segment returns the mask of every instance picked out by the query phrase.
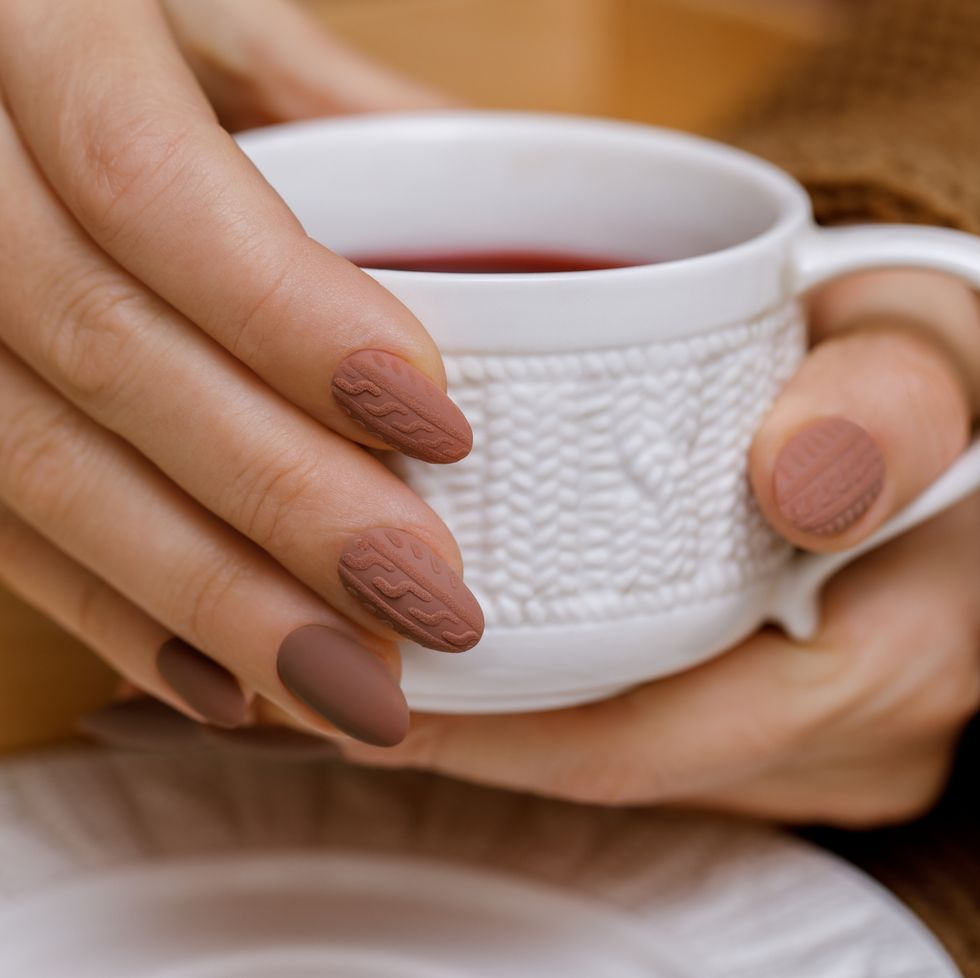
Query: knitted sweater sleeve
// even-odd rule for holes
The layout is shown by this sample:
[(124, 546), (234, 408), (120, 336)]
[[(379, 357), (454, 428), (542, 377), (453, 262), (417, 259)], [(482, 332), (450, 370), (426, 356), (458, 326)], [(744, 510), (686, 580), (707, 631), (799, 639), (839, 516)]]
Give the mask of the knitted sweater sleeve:
[(826, 45), (781, 84), (727, 136), (736, 143), (777, 163), (800, 179), (809, 190), (818, 220), (827, 225), (869, 220), (943, 225), (980, 233), (980, 0), (870, 0), (855, 14), (849, 32)]

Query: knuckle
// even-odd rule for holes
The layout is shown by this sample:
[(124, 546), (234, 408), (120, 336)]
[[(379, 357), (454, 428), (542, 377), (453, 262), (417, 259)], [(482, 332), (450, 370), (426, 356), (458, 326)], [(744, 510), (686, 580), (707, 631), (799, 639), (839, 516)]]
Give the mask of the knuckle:
[(292, 292), (289, 284), (293, 270), (289, 261), (284, 263), (278, 270), (269, 270), (269, 279), (256, 287), (256, 292), (251, 298), (250, 304), (232, 326), (225, 345), (233, 356), (245, 363), (253, 363), (260, 358), (263, 347), (267, 342), (276, 324), (290, 321), (290, 297)]
[(911, 822), (929, 813), (941, 797), (946, 782), (944, 777), (920, 778), (913, 783), (878, 783), (872, 788), (845, 795), (829, 803), (818, 819), (823, 823), (850, 830), (866, 830)]
[(49, 404), (32, 404), (7, 419), (3, 437), (0, 441), (0, 483), (3, 487), (3, 494), (19, 511), (29, 510), (32, 522), (55, 523), (64, 518), (75, 495), (69, 488), (78, 485), (85, 444), (83, 419), (69, 407), (54, 408)]
[(210, 554), (207, 558), (194, 562), (191, 572), (184, 577), (184, 582), (177, 597), (176, 608), (187, 608), (187, 623), (190, 636), (201, 637), (215, 634), (223, 615), (230, 606), (229, 598), (245, 580), (246, 570), (242, 562), (234, 556)]
[(958, 737), (947, 735), (931, 743), (897, 746), (889, 757), (878, 760), (873, 767), (856, 770), (835, 790), (821, 796), (818, 810), (813, 813), (818, 821), (848, 829), (867, 829), (900, 824), (918, 819), (930, 812), (941, 798), (948, 782), (953, 765)]
[(277, 452), (248, 462), (230, 483), (226, 493), (230, 499), (226, 510), (231, 514), (230, 522), (265, 550), (287, 550), (298, 543), (295, 536), (301, 526), (309, 526), (309, 520), (304, 517), (309, 489), (318, 482), (319, 461), (298, 454), (294, 457)]
[(70, 191), (72, 204), (82, 221), (100, 240), (111, 240), (125, 230), (186, 173), (195, 127), (183, 120), (162, 116), (157, 108), (151, 112), (137, 102), (123, 107), (100, 105), (100, 110), (82, 124), (80, 135), (84, 165), (77, 168), (77, 177)]
[(145, 312), (140, 295), (124, 282), (110, 282), (100, 275), (75, 283), (71, 292), (60, 305), (57, 323), (47, 330), (42, 342), (41, 354), (52, 382), (72, 400), (88, 405), (107, 405), (119, 394), (132, 362), (136, 317)]
[(956, 730), (972, 719), (980, 709), (980, 643), (971, 622), (964, 616), (958, 616), (958, 625), (953, 625), (951, 615), (944, 630), (945, 655), (938, 655), (935, 645), (925, 645), (926, 653), (935, 664), (933, 668), (934, 684), (934, 698), (929, 702), (931, 718), (935, 721), (932, 729), (939, 733)]
[[(956, 670), (954, 664), (950, 663), (951, 674), (933, 676), (932, 681), (922, 685), (918, 692), (917, 699), (909, 713), (908, 721), (922, 735), (939, 734), (959, 729), (975, 715), (980, 707), (980, 667), (971, 662), (971, 668)], [(977, 652), (973, 651), (971, 658), (975, 658)]]

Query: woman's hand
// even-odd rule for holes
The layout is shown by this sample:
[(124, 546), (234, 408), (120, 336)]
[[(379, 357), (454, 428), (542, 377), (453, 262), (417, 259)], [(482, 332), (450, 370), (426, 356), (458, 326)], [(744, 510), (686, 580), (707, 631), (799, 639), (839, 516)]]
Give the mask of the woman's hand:
[[(256, 693), (314, 731), (334, 728), (378, 745), (400, 741), (408, 722), (391, 625), (434, 648), (453, 651), (475, 645), (483, 626), (479, 608), (458, 579), (459, 557), (450, 534), (430, 509), (359, 446), (393, 447), (433, 462), (451, 462), (469, 451), (470, 428), (446, 395), (440, 356), (419, 322), (366, 274), (311, 240), (219, 124), (206, 93), (230, 122), (270, 121), (337, 110), (432, 106), (436, 96), (371, 66), (319, 32), (291, 7), (273, 0), (173, 0), (165, 9), (150, 0), (103, 0), (84, 4), (7, 0), (0, 5), (0, 297), (0, 578), (95, 648), (133, 684), (199, 719), (231, 726), (245, 721)], [(415, 581), (435, 593), (428, 620), (412, 619), (399, 595)], [(387, 568), (377, 588), (357, 574), (369, 552)]]
[[(616, 699), (573, 709), (529, 715), (414, 718), (412, 732), (401, 746), (385, 753), (347, 743), (344, 753), (362, 763), (429, 768), (463, 778), (581, 801), (608, 804), (682, 803), (784, 820), (864, 825), (908, 818), (928, 806), (943, 786), (960, 730), (980, 705), (980, 494), (859, 561), (835, 578), (825, 591), (822, 628), (814, 641), (801, 645), (772, 630), (763, 631), (729, 653), (692, 671), (638, 688)], [(815, 349), (767, 419), (753, 445), (750, 474), (761, 505), (772, 523), (802, 548), (826, 551), (848, 547), (863, 539), (932, 482), (966, 445), (970, 418), (980, 409), (980, 313), (975, 296), (958, 283), (928, 273), (888, 272), (849, 278), (815, 297), (811, 311)]]

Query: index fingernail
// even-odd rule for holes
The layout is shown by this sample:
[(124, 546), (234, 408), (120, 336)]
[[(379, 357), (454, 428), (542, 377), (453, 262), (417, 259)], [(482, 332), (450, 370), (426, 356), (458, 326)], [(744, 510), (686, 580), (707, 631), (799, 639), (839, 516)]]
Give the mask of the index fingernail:
[(429, 462), (446, 463), (457, 461), (468, 454), (472, 446), (472, 431), (460, 409), (430, 378), (401, 358), (381, 350), (363, 350), (344, 358), (335, 372), (332, 383), (333, 396), (344, 411), (370, 432), (404, 454)]

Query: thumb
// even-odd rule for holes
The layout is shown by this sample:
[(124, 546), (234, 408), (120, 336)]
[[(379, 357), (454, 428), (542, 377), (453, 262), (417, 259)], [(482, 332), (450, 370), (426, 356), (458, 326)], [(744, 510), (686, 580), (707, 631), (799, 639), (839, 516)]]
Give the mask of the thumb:
[(958, 281), (923, 272), (884, 272), (843, 281), (815, 298), (811, 310), (811, 327), (817, 345), (783, 391), (755, 438), (750, 457), (750, 477), (758, 500), (769, 521), (794, 544), (819, 552), (853, 547), (919, 494), (947, 468), (968, 443), (971, 410), (980, 387), (980, 310), (972, 293)]
[(233, 131), (253, 126), (326, 115), (378, 111), (421, 110), (451, 107), (454, 101), (419, 82), (409, 80), (357, 52), (331, 34), (304, 11), (287, 0), (164, 0), (164, 7), (177, 42), (225, 126)]

